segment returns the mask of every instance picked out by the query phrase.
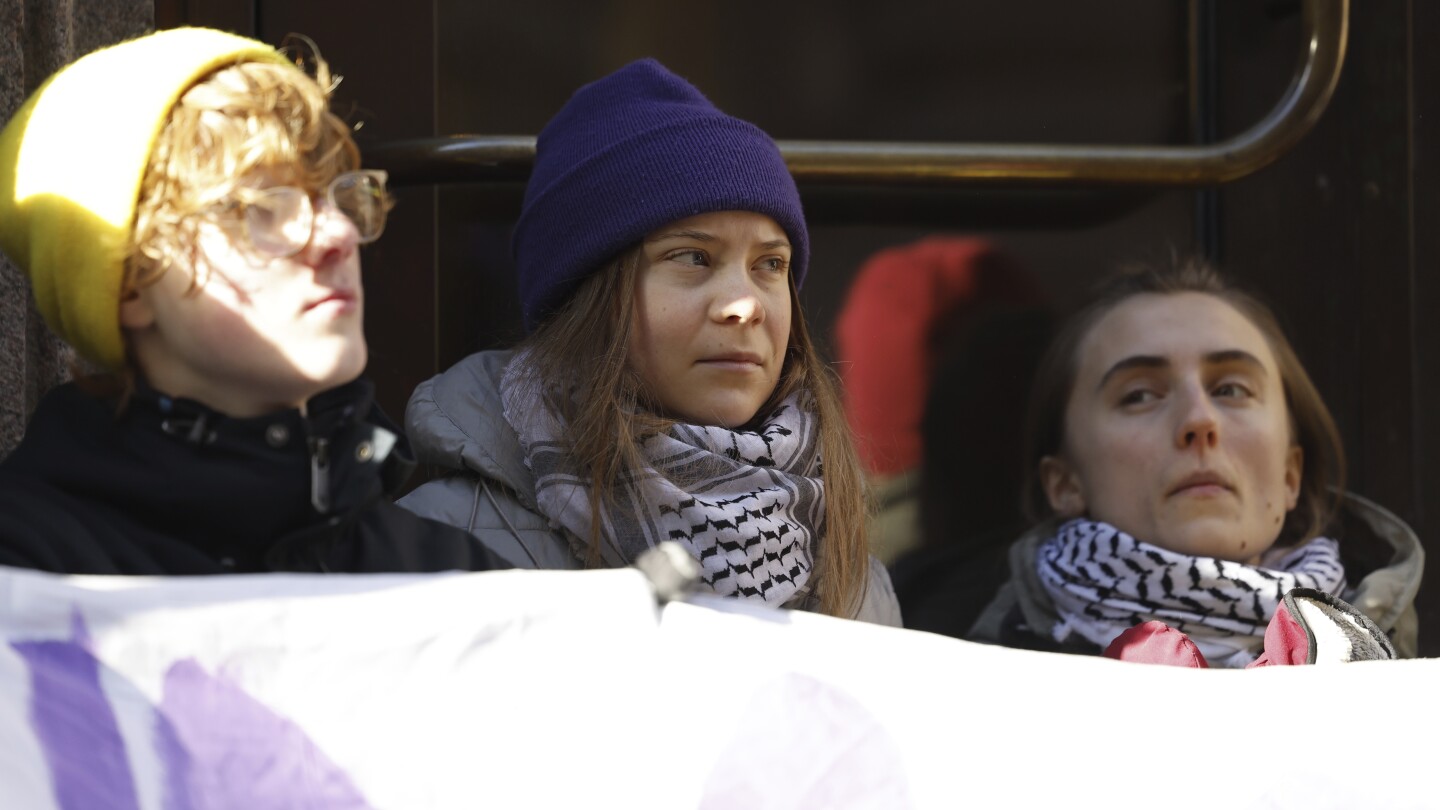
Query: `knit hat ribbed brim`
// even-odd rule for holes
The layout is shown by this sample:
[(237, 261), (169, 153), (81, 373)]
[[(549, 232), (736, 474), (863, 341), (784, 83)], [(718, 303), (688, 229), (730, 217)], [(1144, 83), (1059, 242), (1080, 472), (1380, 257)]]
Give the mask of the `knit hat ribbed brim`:
[(274, 48), (256, 41), (209, 29), (188, 28), (162, 31), (90, 53), (52, 76), (26, 100), (0, 133), (0, 249), (28, 274), (39, 309), (52, 330), (89, 360), (113, 371), (125, 363), (119, 318), (119, 296), (141, 186), (154, 144), (178, 98), (194, 83), (219, 68), (242, 61), (287, 62)]
[(649, 233), (671, 221), (728, 209), (766, 214), (784, 229), (792, 243), (791, 270), (798, 286), (808, 266), (808, 235), (798, 191), (775, 142), (757, 126), (719, 111), (698, 90), (653, 59), (643, 59), (578, 90), (539, 134), (536, 160), (512, 243), (525, 326), (529, 332), (563, 304), (579, 283)]

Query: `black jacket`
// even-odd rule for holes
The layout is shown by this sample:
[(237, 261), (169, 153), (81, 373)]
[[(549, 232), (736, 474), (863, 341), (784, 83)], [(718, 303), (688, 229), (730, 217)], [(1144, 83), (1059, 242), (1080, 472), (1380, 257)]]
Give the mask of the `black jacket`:
[(62, 573), (172, 575), (275, 571), (417, 572), (511, 567), (464, 531), (418, 517), (390, 502), (414, 464), (403, 436), (374, 405), (371, 384), (362, 380), (325, 392), (307, 403), (307, 416), (294, 409), (251, 419), (230, 418), (193, 401), (172, 399), (142, 386), (118, 417), (114, 402), (89, 396), (71, 384), (56, 387), (42, 400), (21, 443), (0, 466), (0, 564)]

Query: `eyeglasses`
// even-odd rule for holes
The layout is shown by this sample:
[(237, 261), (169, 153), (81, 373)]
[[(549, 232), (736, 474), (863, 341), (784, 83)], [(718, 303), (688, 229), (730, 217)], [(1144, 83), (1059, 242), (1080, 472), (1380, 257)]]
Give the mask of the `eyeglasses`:
[[(275, 258), (286, 258), (298, 253), (311, 241), (315, 220), (315, 208), (310, 195), (306, 190), (292, 186), (275, 186), (246, 193), (247, 199), (232, 202), (226, 207), (242, 209), (243, 213), (239, 220), (250, 243), (257, 252)], [(360, 244), (367, 244), (377, 240), (383, 231), (390, 202), (385, 190), (387, 173), (377, 170), (361, 170), (343, 173), (334, 178), (326, 189), (325, 198), (329, 205), (346, 216), (357, 228)]]

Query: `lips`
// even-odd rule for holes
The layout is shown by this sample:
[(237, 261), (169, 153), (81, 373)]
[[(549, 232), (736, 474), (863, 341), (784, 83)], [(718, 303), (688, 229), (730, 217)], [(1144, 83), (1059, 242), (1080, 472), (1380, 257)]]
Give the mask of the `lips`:
[(1207, 470), (1201, 470), (1186, 476), (1168, 490), (1167, 495), (1174, 495), (1193, 490), (1201, 490), (1205, 488), (1217, 488), (1234, 493), (1234, 487), (1228, 479), (1216, 472)]
[(758, 353), (748, 352), (728, 352), (702, 358), (699, 363), (707, 364), (726, 365), (730, 364), (763, 366), (763, 358)]
[(304, 311), (308, 312), (326, 304), (334, 304), (338, 307), (344, 308), (357, 303), (358, 297), (355, 292), (347, 289), (334, 289), (326, 292), (320, 296), (307, 302), (304, 307)]

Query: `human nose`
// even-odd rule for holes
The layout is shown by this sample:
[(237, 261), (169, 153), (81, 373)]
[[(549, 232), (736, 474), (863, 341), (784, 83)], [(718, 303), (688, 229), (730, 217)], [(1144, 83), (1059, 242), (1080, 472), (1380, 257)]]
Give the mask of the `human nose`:
[(726, 268), (716, 275), (718, 283), (711, 307), (711, 315), (714, 320), (721, 323), (731, 323), (739, 325), (757, 323), (765, 318), (764, 304), (744, 267), (739, 268)]
[(1214, 449), (1218, 444), (1220, 428), (1214, 404), (1206, 392), (1197, 388), (1186, 392), (1182, 397), (1182, 411), (1176, 432), (1176, 445), (1183, 450), (1195, 449), (1208, 450)]
[(326, 201), (314, 203), (314, 215), (310, 240), (303, 251), (308, 263), (318, 267), (347, 257), (358, 248), (360, 238), (358, 229), (354, 222), (337, 207)]

